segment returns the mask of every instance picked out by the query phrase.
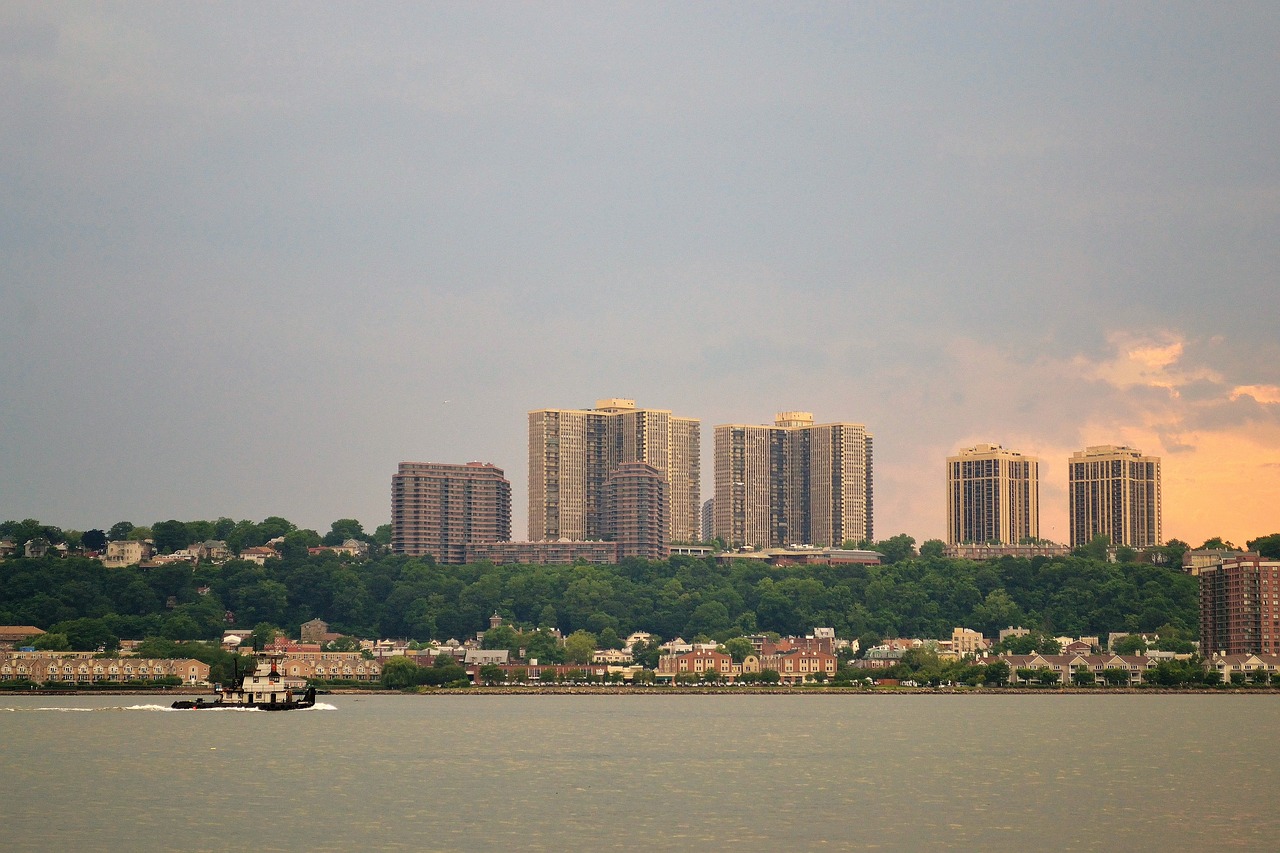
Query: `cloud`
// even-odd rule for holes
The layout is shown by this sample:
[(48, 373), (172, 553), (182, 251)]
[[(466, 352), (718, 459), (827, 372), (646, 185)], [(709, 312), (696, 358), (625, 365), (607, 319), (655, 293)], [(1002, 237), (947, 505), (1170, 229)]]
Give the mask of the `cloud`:
[(1095, 362), (1081, 355), (1075, 360), (1088, 377), (1105, 382), (1121, 389), (1144, 386), (1166, 390), (1173, 396), (1179, 396), (1182, 387), (1197, 382), (1221, 383), (1223, 377), (1216, 371), (1205, 367), (1191, 368), (1180, 365), (1186, 350), (1186, 340), (1178, 332), (1163, 331), (1150, 335), (1128, 332), (1112, 332), (1107, 339), (1115, 351), (1110, 358)]
[(1274, 385), (1243, 385), (1234, 387), (1229, 398), (1234, 401), (1244, 396), (1249, 396), (1259, 403), (1264, 404), (1280, 404), (1280, 386)]

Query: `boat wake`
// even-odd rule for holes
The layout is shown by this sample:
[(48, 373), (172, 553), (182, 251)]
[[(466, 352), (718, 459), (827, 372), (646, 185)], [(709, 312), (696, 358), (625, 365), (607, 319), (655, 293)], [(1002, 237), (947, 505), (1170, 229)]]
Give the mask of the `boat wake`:
[[(0, 712), (44, 712), (67, 713), (140, 711), (155, 712), (174, 712), (188, 709), (176, 709), (166, 705), (150, 704), (138, 704), (140, 705), (95, 707), (40, 707), (30, 708), (0, 707)], [(217, 711), (241, 713), (258, 713), (261, 709), (256, 708), (244, 708), (228, 706), (203, 707), (201, 711)], [(314, 706), (298, 710), (337, 711), (337, 707), (329, 703), (317, 702)]]

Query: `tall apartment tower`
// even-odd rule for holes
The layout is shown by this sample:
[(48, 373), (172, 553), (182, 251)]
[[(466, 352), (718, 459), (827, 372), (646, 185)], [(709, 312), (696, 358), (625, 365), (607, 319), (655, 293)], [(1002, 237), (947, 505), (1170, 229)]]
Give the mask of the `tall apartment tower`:
[(845, 542), (873, 539), (872, 436), (864, 425), (845, 423), (814, 424), (811, 412), (781, 412), (773, 425), (720, 425), (715, 428), (715, 461), (714, 534), (730, 546), (778, 547), (789, 544), (810, 544), (838, 547)]
[(605, 484), (604, 495), (603, 536), (618, 545), (618, 558), (637, 557), (654, 560), (667, 559), (668, 506), (665, 479), (657, 468), (642, 462), (622, 463), (612, 470)]
[(606, 480), (619, 465), (630, 462), (644, 462), (659, 470), (667, 487), (668, 517), (667, 542), (699, 540), (700, 478), (700, 423), (697, 419), (674, 416), (669, 410), (637, 409), (633, 399), (603, 399), (591, 410), (544, 409), (529, 412), (529, 506), (528, 533), (530, 540), (597, 539), (603, 535), (603, 491)]
[(394, 553), (415, 556), (431, 555), (441, 564), (462, 564), (466, 562), (465, 547), (471, 544), (486, 544), (510, 540), (511, 522), (511, 488), (502, 470), (489, 463), (472, 462), (465, 464), (419, 463), (401, 462), (392, 481), (392, 549)]
[(947, 540), (949, 545), (995, 543), (1016, 545), (1029, 538), (1039, 538), (1038, 499), (1038, 459), (996, 445), (980, 444), (960, 451), (958, 455), (947, 458)]
[(701, 510), (701, 541), (708, 542), (714, 538), (714, 498), (708, 498), (703, 502)]
[(1275, 654), (1280, 651), (1280, 598), (1276, 598), (1275, 591), (1280, 584), (1280, 561), (1262, 557), (1254, 552), (1223, 558), (1220, 563), (1200, 568), (1200, 649), (1206, 657), (1218, 652), (1229, 654)]
[(1073, 453), (1069, 461), (1070, 545), (1074, 548), (1088, 543), (1097, 534), (1107, 535), (1112, 545), (1142, 548), (1162, 544), (1161, 461), (1159, 457), (1144, 456), (1136, 449), (1123, 446), (1103, 445), (1086, 447), (1083, 451)]

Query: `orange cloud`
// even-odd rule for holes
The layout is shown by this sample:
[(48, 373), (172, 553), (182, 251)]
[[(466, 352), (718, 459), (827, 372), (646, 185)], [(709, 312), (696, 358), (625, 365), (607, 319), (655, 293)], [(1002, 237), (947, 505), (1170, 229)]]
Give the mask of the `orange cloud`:
[(1263, 404), (1280, 404), (1280, 386), (1272, 385), (1243, 385), (1234, 387), (1229, 398), (1234, 401), (1243, 396), (1250, 396), (1257, 402)]

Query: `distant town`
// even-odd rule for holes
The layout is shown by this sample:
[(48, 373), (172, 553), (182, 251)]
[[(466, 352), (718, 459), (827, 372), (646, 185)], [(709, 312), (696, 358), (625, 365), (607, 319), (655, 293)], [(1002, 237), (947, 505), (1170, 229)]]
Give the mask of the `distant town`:
[(947, 540), (874, 539), (873, 437), (861, 423), (817, 423), (809, 412), (781, 412), (771, 425), (722, 425), (714, 428), (714, 496), (700, 499), (699, 421), (612, 397), (589, 409), (546, 409), (529, 412), (528, 539), (511, 541), (511, 483), (494, 463), (402, 462), (391, 478), (391, 522), (368, 534), (355, 519), (339, 519), (326, 534), (298, 528), (284, 518), (114, 524), (107, 530), (66, 531), (31, 519), (0, 523), (0, 686), (12, 689), (145, 685), (200, 687), (228, 679), (241, 654), (266, 647), (284, 653), (289, 674), (323, 685), (424, 689), (445, 686), (603, 683), (691, 685), (1089, 687), (1267, 685), (1280, 663), (1280, 534), (1261, 535), (1239, 547), (1215, 538), (1199, 546), (1162, 538), (1161, 459), (1118, 445), (1088, 446), (1068, 458), (1070, 542), (1052, 543), (1039, 537), (1039, 460), (993, 443), (967, 447), (945, 460)]

